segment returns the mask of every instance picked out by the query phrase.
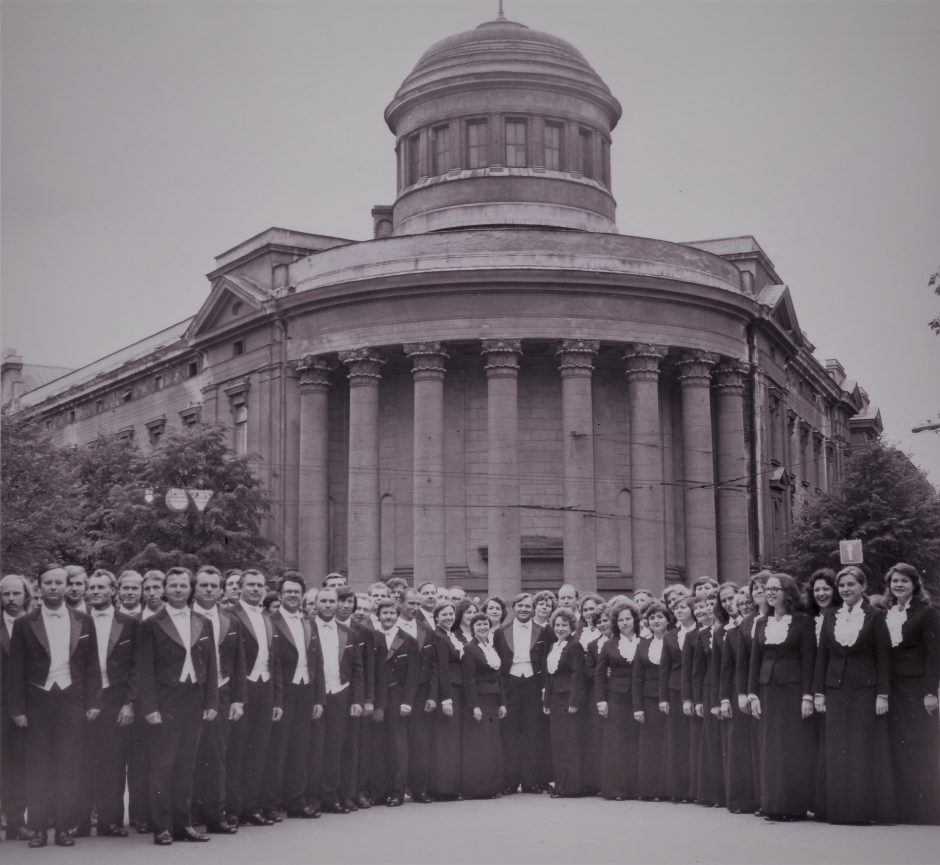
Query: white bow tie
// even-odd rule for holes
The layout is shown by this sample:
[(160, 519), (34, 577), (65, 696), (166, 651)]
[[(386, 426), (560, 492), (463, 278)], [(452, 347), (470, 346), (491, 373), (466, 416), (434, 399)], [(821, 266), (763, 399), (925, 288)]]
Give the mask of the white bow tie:
[(92, 608), (92, 616), (96, 618), (100, 617), (103, 618), (109, 617), (113, 615), (113, 609), (104, 609), (100, 610)]

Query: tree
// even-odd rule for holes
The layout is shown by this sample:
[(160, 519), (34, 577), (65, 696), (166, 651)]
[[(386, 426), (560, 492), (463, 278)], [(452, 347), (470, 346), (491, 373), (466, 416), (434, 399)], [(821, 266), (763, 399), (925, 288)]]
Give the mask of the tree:
[[(938, 268), (928, 281), (928, 287), (932, 287), (936, 294), (940, 295), (940, 268)], [(930, 327), (934, 330), (935, 333), (940, 334), (940, 314), (929, 322)]]
[[(261, 523), (270, 506), (260, 480), (251, 473), (251, 457), (235, 456), (227, 446), (225, 429), (218, 427), (200, 427), (191, 431), (167, 434), (165, 441), (147, 455), (133, 457), (128, 477), (111, 485), (102, 505), (90, 513), (87, 526), (91, 564), (115, 570), (127, 568), (143, 569), (210, 564), (223, 568), (253, 564), (272, 570), (280, 563), (271, 558), (271, 544), (261, 534)], [(201, 513), (192, 504), (180, 514), (168, 508), (163, 496), (170, 487), (210, 489), (214, 495)], [(101, 489), (111, 480), (103, 469), (92, 476)], [(147, 489), (153, 493), (153, 503), (146, 502)]]
[(0, 516), (3, 528), (0, 549), (0, 565), (3, 573), (33, 574), (50, 561), (69, 559), (81, 545), (82, 501), (82, 485), (68, 452), (55, 447), (36, 422), (13, 414), (3, 413), (0, 434)]
[(819, 496), (805, 505), (789, 538), (789, 552), (783, 566), (792, 573), (805, 577), (818, 567), (839, 568), (839, 540), (858, 539), (863, 541), (864, 569), (869, 577), (869, 591), (884, 591), (883, 575), (890, 566), (898, 562), (906, 562), (918, 568), (936, 599), (940, 582), (940, 493), (902, 451), (879, 440), (869, 445), (855, 448), (847, 461), (845, 476), (837, 491)]

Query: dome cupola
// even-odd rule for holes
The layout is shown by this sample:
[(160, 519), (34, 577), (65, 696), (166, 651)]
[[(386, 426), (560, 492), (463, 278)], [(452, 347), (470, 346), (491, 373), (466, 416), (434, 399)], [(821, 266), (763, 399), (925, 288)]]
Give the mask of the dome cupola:
[(501, 17), (439, 41), (424, 53), (385, 111), (385, 119), (396, 138), (398, 174), (397, 195), (393, 211), (394, 235), (487, 225), (535, 225), (605, 232), (616, 232), (610, 174), (610, 134), (621, 116), (620, 104), (580, 52), (567, 41)]

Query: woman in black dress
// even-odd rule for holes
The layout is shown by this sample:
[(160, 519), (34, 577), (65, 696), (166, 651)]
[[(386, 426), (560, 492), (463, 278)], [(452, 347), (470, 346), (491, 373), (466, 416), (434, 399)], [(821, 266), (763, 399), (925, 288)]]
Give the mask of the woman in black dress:
[(462, 732), (462, 754), (461, 787), (464, 798), (495, 798), (505, 786), (502, 767), (502, 748), (498, 721), (505, 716), (506, 710), (499, 656), (489, 642), (491, 622), (485, 613), (476, 613), (470, 619), (472, 638), (465, 647), (461, 665), (465, 704)]
[(455, 606), (448, 601), (437, 603), (434, 612), (436, 626), (435, 635), (438, 665), (439, 705), (433, 720), (431, 746), (431, 769), (430, 792), (439, 801), (449, 801), (459, 798), (461, 791), (461, 740), (464, 709), (462, 673), (461, 663), (465, 645), (453, 630), (456, 618)]
[(600, 792), (601, 776), (601, 764), (602, 720), (597, 710), (595, 692), (595, 670), (600, 650), (608, 639), (610, 622), (607, 606), (598, 595), (588, 594), (581, 601), (582, 624), (578, 638), (585, 651), (585, 716), (582, 721), (585, 726), (582, 753), (582, 794), (587, 795), (596, 795)]
[(595, 695), (597, 711), (601, 721), (600, 793), (606, 799), (621, 800), (635, 798), (638, 769), (638, 747), (639, 727), (633, 715), (632, 688), (633, 664), (639, 644), (639, 609), (630, 601), (624, 601), (609, 610), (610, 638), (605, 640), (599, 651), (595, 672)]
[(748, 692), (752, 715), (758, 720), (761, 769), (760, 807), (767, 820), (802, 820), (813, 806), (812, 745), (811, 719), (813, 715), (812, 683), (815, 659), (815, 639), (812, 619), (800, 613), (801, 601), (798, 584), (786, 574), (774, 574), (767, 580), (764, 590), (771, 608), (769, 616), (758, 621), (751, 650)]
[(543, 710), (549, 717), (554, 785), (552, 797), (580, 796), (582, 791), (581, 771), (582, 723), (584, 697), (584, 649), (574, 636), (577, 620), (575, 613), (565, 607), (554, 610), (550, 622), (550, 626), (556, 638), (546, 656)]
[(725, 805), (725, 800), (720, 711), (718, 692), (718, 683), (720, 671), (720, 650), (723, 633), (715, 620), (715, 610), (719, 603), (717, 593), (707, 594), (699, 593), (694, 604), (695, 613), (700, 626), (693, 647), (692, 689), (696, 717), (701, 719), (701, 737), (697, 760), (696, 801), (707, 807), (716, 807)]
[(891, 688), (888, 717), (897, 806), (896, 816), (899, 822), (927, 825), (940, 825), (940, 745), (937, 719), (938, 703), (937, 692), (940, 685), (940, 618), (923, 590), (920, 572), (911, 565), (900, 563), (890, 568), (885, 577), (888, 588), (886, 621), (891, 641)]
[(816, 813), (834, 824), (887, 823), (893, 821), (893, 790), (887, 722), (890, 688), (891, 640), (883, 613), (872, 608), (863, 598), (868, 579), (860, 568), (851, 564), (837, 574), (837, 584), (844, 606), (826, 614), (822, 627), (814, 674), (815, 709), (825, 715), (825, 780), (821, 801), (816, 802)]
[[(666, 715), (665, 769), (668, 797), (676, 802), (690, 802), (694, 797), (690, 770), (691, 716), (694, 711), (691, 692), (691, 668), (692, 638), (697, 628), (691, 598), (686, 589), (685, 593), (671, 593), (669, 603), (678, 623), (678, 628), (668, 630), (663, 639), (663, 648), (659, 671), (659, 698), (661, 711)], [(683, 657), (687, 654), (688, 679), (683, 687)]]
[(490, 596), (484, 603), (482, 608), (490, 622), (492, 632), (495, 632), (506, 620), (508, 613), (508, 608), (504, 600), (498, 596)]
[(650, 639), (641, 639), (633, 661), (632, 699), (635, 719), (639, 725), (639, 753), (637, 773), (637, 794), (639, 798), (657, 801), (668, 797), (669, 789), (665, 771), (666, 715), (661, 708), (659, 699), (660, 667), (663, 654), (663, 640), (669, 626), (669, 612), (661, 602), (653, 602), (647, 609), (647, 623), (652, 635)]

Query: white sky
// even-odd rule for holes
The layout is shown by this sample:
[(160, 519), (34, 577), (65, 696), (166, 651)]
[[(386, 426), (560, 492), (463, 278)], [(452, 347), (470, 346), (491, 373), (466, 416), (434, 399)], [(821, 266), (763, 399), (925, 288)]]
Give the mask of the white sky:
[[(26, 362), (78, 366), (195, 313), (207, 294), (212, 257), (270, 225), (361, 239), (371, 236), (370, 206), (394, 201), (394, 142), (381, 116), (401, 80), (433, 41), (495, 17), (498, 0), (409, 0), (105, 2), (4, 2), (2, 8), (2, 345), (19, 348)], [(940, 433), (909, 434), (911, 427), (940, 413), (940, 340), (926, 325), (940, 308), (926, 281), (940, 263), (940, 2), (618, 2), (505, 0), (507, 17), (567, 39), (581, 50), (625, 107), (611, 153), (620, 232), (679, 241), (743, 234), (755, 235), (791, 289), (801, 324), (823, 359), (837, 356), (881, 408), (887, 433), (940, 483)]]

